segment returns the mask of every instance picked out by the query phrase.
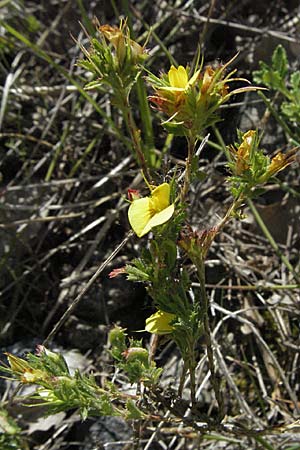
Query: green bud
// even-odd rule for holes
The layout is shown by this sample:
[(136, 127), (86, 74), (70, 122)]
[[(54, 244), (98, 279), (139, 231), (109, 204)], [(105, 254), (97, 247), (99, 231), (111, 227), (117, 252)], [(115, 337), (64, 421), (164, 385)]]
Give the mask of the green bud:
[(148, 351), (144, 348), (140, 347), (131, 347), (124, 351), (122, 355), (125, 357), (127, 363), (133, 362), (134, 361), (138, 361), (145, 365), (146, 367), (149, 365), (149, 361), (148, 363), (149, 356)]
[(120, 350), (122, 350), (122, 351), (126, 349), (126, 335), (125, 330), (127, 329), (124, 329), (118, 326), (116, 326), (112, 329), (111, 329), (108, 335), (108, 343), (109, 343), (111, 347), (116, 347)]
[(64, 358), (60, 353), (55, 352), (51, 351), (42, 345), (38, 345), (36, 348), (36, 355), (40, 357), (46, 370), (47, 370), (54, 374), (54, 375), (69, 374), (69, 369), (65, 359)]

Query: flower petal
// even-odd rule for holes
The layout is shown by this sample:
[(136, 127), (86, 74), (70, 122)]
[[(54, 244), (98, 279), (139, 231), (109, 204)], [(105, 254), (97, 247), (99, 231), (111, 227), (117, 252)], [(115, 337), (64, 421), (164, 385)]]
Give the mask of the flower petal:
[(142, 232), (142, 236), (143, 235), (147, 233), (154, 227), (161, 225), (167, 222), (172, 216), (174, 212), (174, 204), (172, 204), (163, 210), (157, 213), (151, 218), (149, 220), (145, 226)]
[(128, 212), (128, 216), (130, 224), (133, 230), (137, 235), (139, 237), (141, 237), (149, 231), (144, 231), (146, 226), (149, 222), (152, 216), (150, 206), (150, 197), (145, 197), (133, 201), (130, 206)]
[(173, 328), (171, 324), (170, 326), (170, 322), (175, 319), (176, 316), (174, 314), (165, 312), (161, 310), (158, 310), (157, 312), (153, 314), (147, 319), (146, 320), (146, 324), (145, 328), (148, 332), (156, 334), (167, 334), (171, 333), (173, 330)]
[(177, 88), (186, 88), (186, 87), (188, 83), (188, 77), (186, 69), (181, 65), (177, 69), (172, 65), (168, 73), (169, 81), (171, 86)]
[(170, 203), (170, 185), (167, 183), (163, 183), (154, 189), (151, 193), (151, 206), (154, 210), (155, 212), (159, 212), (164, 209), (168, 207)]

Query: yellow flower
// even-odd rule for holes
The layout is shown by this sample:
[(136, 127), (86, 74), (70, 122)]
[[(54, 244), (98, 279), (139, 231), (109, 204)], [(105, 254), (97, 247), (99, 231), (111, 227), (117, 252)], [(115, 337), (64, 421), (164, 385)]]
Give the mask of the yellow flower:
[(188, 77), (188, 73), (186, 69), (181, 65), (177, 68), (176, 67), (172, 65), (168, 73), (168, 78), (170, 86), (166, 87), (164, 87), (161, 89), (176, 92), (182, 92), (186, 90), (195, 83), (198, 78), (200, 71), (199, 69), (192, 77), (189, 81)]
[(164, 224), (166, 222), (171, 218), (174, 212), (174, 204), (170, 204), (170, 187), (168, 183), (163, 183), (152, 191), (150, 197), (145, 197), (134, 200), (129, 207), (128, 214), (129, 221), (132, 228), (139, 238), (148, 233), (153, 227)]
[(241, 175), (244, 172), (249, 168), (250, 157), (252, 146), (254, 145), (254, 141), (256, 136), (256, 131), (252, 130), (249, 130), (249, 131), (243, 134), (243, 140), (237, 151), (236, 156), (237, 156), (236, 163), (236, 171), (237, 175)]
[(172, 65), (168, 73), (169, 82), (171, 87), (179, 88), (184, 89), (187, 87), (188, 83), (188, 75), (186, 70), (181, 64), (178, 68), (176, 68)]
[(23, 359), (16, 356), (10, 353), (5, 353), (6, 355), (11, 369), (14, 373), (19, 375), (31, 369), (31, 367), (29, 363)]
[(11, 369), (14, 375), (18, 376), (23, 383), (34, 383), (40, 381), (45, 381), (49, 377), (47, 373), (39, 369), (31, 367), (31, 366), (27, 361), (12, 354), (6, 353), (7, 358)]
[(153, 314), (147, 319), (146, 320), (146, 324), (145, 328), (149, 333), (158, 334), (167, 334), (172, 333), (173, 329), (174, 329), (170, 323), (174, 320), (176, 316), (174, 314), (165, 312), (161, 310), (158, 310), (157, 312)]
[(99, 27), (99, 30), (105, 37), (113, 46), (115, 48), (119, 63), (123, 63), (126, 57), (126, 49), (129, 45), (133, 62), (136, 62), (139, 58), (143, 59), (146, 54), (145, 53), (144, 47), (141, 46), (136, 42), (129, 38), (129, 30), (127, 26), (126, 21), (121, 21), (120, 26), (111, 26), (106, 24)]
[(257, 143), (258, 143), (256, 131), (250, 130), (242, 135), (242, 141), (240, 145), (236, 148), (234, 146), (230, 146), (229, 149), (233, 158), (235, 165), (234, 169), (234, 173), (239, 176), (249, 169), (251, 165), (251, 155), (253, 150), (257, 148)]
[(280, 151), (275, 157), (273, 157), (267, 171), (268, 176), (271, 176), (277, 173), (285, 168), (289, 165), (296, 159), (296, 156), (297, 148), (289, 150), (286, 154), (282, 154)]

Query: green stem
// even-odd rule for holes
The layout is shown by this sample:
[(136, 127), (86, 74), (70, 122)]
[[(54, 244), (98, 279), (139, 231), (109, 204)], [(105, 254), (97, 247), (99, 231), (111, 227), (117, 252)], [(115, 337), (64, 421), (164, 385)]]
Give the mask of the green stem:
[(214, 124), (212, 128), (219, 143), (219, 147), (217, 144), (211, 142), (210, 145), (213, 146), (218, 149), (222, 149), (224, 152), (226, 156), (228, 162), (229, 162), (233, 159), (232, 158), (228, 149), (219, 130), (218, 129)]
[(191, 181), (192, 159), (193, 159), (194, 151), (197, 139), (196, 139), (195, 135), (191, 133), (191, 134), (187, 136), (188, 148), (188, 155), (187, 155), (185, 171), (184, 183), (183, 187), (181, 191), (181, 200), (183, 203), (185, 199), (189, 190), (189, 188)]
[(244, 200), (242, 196), (240, 196), (235, 199), (227, 211), (224, 217), (223, 218), (216, 227), (216, 232), (215, 234), (219, 233), (225, 225), (230, 219), (239, 207), (240, 207)]
[(122, 111), (125, 122), (132, 141), (138, 163), (139, 163), (145, 179), (148, 184), (152, 183), (151, 182), (150, 176), (146, 160), (144, 156), (143, 150), (141, 144), (140, 131), (137, 126), (135, 122), (127, 96), (124, 96), (122, 108)]
[(178, 390), (178, 397), (181, 398), (182, 398), (184, 386), (185, 379), (187, 372), (187, 363), (185, 359), (183, 359), (183, 363), (184, 363), (182, 371), (180, 378), (180, 380)]
[(146, 160), (150, 168), (156, 168), (160, 166), (156, 164), (157, 158), (156, 154), (154, 150), (154, 140), (151, 113), (147, 97), (147, 93), (145, 85), (143, 78), (139, 76), (136, 83), (136, 89), (138, 100), (138, 104), (141, 122), (143, 127), (144, 140), (145, 144), (145, 152)]
[(191, 353), (191, 358), (189, 362), (189, 366), (190, 384), (190, 388), (191, 400), (192, 408), (196, 408), (196, 386), (195, 367), (196, 369), (195, 355), (194, 342), (191, 343), (190, 355)]

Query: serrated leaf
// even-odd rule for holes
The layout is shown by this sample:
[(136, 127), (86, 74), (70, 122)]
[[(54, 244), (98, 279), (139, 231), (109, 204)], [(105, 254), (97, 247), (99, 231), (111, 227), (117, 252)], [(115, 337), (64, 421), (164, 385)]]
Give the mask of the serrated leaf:
[(288, 72), (288, 61), (285, 49), (280, 45), (273, 51), (271, 66), (262, 61), (259, 62), (260, 70), (254, 71), (253, 74), (253, 78), (256, 83), (261, 83), (270, 88), (274, 90), (278, 90), (281, 92), (286, 93), (286, 89), (285, 87), (286, 81), (285, 79)]
[(292, 88), (299, 96), (300, 86), (300, 71), (296, 71), (291, 75), (290, 80), (292, 87)]
[(284, 115), (292, 122), (298, 122), (300, 118), (300, 104), (297, 104), (289, 102), (284, 102), (281, 106), (281, 110)]
[(292, 87), (291, 91), (292, 93), (292, 102), (298, 105), (300, 104), (300, 71), (297, 71), (292, 74), (290, 78), (290, 82)]
[(282, 45), (278, 45), (273, 53), (272, 58), (272, 70), (278, 72), (279, 76), (283, 79), (286, 77), (288, 70), (288, 61), (286, 52), (283, 46)]

